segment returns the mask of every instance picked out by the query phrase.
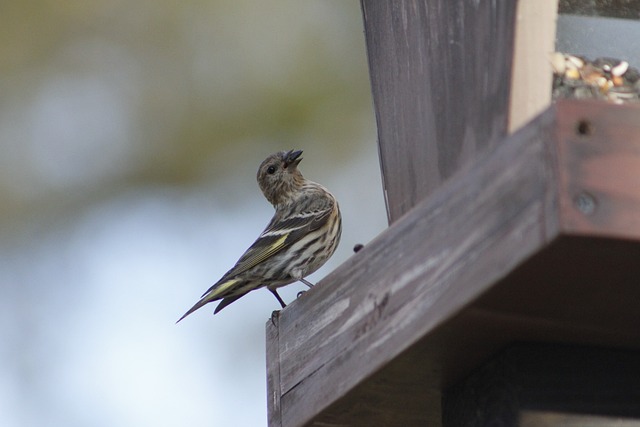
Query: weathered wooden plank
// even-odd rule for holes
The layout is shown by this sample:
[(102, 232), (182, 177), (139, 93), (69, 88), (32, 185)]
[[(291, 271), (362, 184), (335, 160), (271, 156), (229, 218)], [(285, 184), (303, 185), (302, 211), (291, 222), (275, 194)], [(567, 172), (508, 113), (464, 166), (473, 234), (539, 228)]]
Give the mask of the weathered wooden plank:
[(282, 394), (280, 384), (280, 355), (278, 318), (274, 316), (273, 321), (268, 322), (266, 328), (266, 356), (267, 364), (266, 368), (267, 376), (267, 396), (268, 402), (267, 407), (268, 411), (267, 415), (269, 427), (282, 427), (281, 421), (280, 400)]
[[(548, 222), (549, 210), (556, 211), (546, 183), (553, 173), (543, 141), (550, 138), (553, 115), (550, 111), (527, 129), (517, 134), (497, 152), (488, 153), (459, 179), (452, 180), (325, 279), (324, 284), (316, 287), (282, 312), (280, 317), (281, 405), (283, 427), (302, 425), (313, 420), (323, 421), (325, 415), (315, 416), (354, 388), (365, 378), (372, 375), (424, 336), (440, 326), (543, 244), (554, 229)], [(411, 387), (396, 387), (392, 400), (397, 406), (393, 413), (397, 422), (388, 425), (406, 425), (403, 415), (409, 416), (412, 411), (400, 411), (415, 397), (439, 392), (435, 385), (441, 382), (441, 367), (434, 358), (412, 374), (421, 382)], [(389, 408), (380, 403), (364, 422), (373, 422)], [(426, 421), (429, 413), (413, 411)], [(378, 397), (380, 401), (390, 403), (388, 395)], [(432, 388), (422, 389), (422, 384), (432, 384)]]
[[(378, 419), (391, 426), (438, 422), (440, 388), (453, 382), (509, 342), (526, 339), (612, 345), (640, 345), (640, 262), (640, 224), (628, 220), (639, 213), (640, 191), (636, 184), (640, 171), (623, 165), (640, 155), (640, 109), (574, 101), (560, 103), (464, 169), (310, 291), (282, 311), (279, 318), (280, 406), (281, 426), (316, 425), (375, 425)], [(567, 218), (585, 214), (580, 203), (561, 207), (561, 199), (574, 200), (571, 183), (589, 183), (593, 167), (607, 183), (606, 203), (598, 203), (586, 226), (574, 226)], [(602, 136), (590, 142), (580, 132), (582, 120), (597, 124)], [(618, 110), (616, 129), (605, 130), (609, 119), (597, 120), (600, 108)], [(627, 228), (624, 241), (616, 239), (622, 226)], [(625, 148), (610, 139), (623, 138)], [(625, 156), (612, 154), (623, 149)]]
[(548, 107), (551, 103), (553, 76), (549, 62), (549, 53), (556, 51), (556, 28), (558, 4), (558, 0), (518, 0), (514, 45), (514, 56), (512, 70), (509, 119), (509, 132), (515, 131)]
[(390, 223), (395, 221), (483, 150), (496, 144), (506, 133), (508, 111), (516, 1), (501, 1), (399, 0), (393, 1), (361, 0), (363, 14), (373, 96), (376, 114), (383, 181)]
[(563, 211), (563, 228), (568, 233), (615, 236), (622, 238), (635, 238), (640, 227), (640, 154), (639, 136), (640, 111), (637, 106), (607, 105), (605, 109), (600, 102), (566, 103), (558, 124), (560, 144), (558, 148), (563, 162), (560, 166), (562, 186), (560, 204)]

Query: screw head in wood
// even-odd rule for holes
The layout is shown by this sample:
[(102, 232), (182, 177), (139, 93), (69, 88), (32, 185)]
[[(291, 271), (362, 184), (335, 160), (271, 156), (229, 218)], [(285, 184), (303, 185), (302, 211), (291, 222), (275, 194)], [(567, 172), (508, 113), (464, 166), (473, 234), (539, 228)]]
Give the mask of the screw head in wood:
[(574, 205), (579, 211), (585, 215), (589, 215), (593, 214), (596, 208), (596, 201), (595, 197), (588, 193), (583, 191), (577, 195), (574, 199)]

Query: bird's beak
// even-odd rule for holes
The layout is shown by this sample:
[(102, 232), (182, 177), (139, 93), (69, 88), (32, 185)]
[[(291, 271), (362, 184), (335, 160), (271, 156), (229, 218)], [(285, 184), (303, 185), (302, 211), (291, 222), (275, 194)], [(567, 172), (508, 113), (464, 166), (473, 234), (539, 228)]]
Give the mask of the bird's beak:
[(292, 164), (296, 166), (299, 164), (302, 159), (300, 156), (302, 155), (303, 151), (301, 150), (291, 150), (285, 154), (285, 168)]

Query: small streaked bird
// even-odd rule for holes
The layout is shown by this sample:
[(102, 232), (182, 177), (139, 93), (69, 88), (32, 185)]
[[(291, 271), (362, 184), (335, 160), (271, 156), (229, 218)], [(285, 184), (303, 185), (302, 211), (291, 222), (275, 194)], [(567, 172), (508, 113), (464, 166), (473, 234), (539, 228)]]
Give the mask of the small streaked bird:
[(276, 288), (300, 281), (310, 287), (314, 286), (304, 278), (318, 269), (332, 256), (339, 242), (341, 234), (341, 216), (337, 202), (333, 195), (323, 186), (304, 178), (298, 168), (301, 158), (302, 150), (275, 153), (266, 158), (260, 166), (257, 175), (258, 184), (264, 195), (275, 208), (275, 214), (265, 229), (258, 238), (223, 277), (206, 291), (198, 302), (181, 317), (178, 322), (201, 307), (211, 302), (221, 300), (215, 309), (214, 314), (251, 291), (264, 287), (268, 288), (284, 309), (286, 305), (277, 292)]

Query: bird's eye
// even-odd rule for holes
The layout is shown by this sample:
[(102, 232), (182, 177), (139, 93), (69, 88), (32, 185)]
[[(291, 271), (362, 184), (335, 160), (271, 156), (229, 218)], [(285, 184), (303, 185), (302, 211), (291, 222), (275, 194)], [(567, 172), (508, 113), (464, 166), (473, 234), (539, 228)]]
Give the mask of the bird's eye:
[(274, 166), (269, 166), (267, 170), (267, 173), (270, 174), (274, 174), (276, 170), (276, 167)]

